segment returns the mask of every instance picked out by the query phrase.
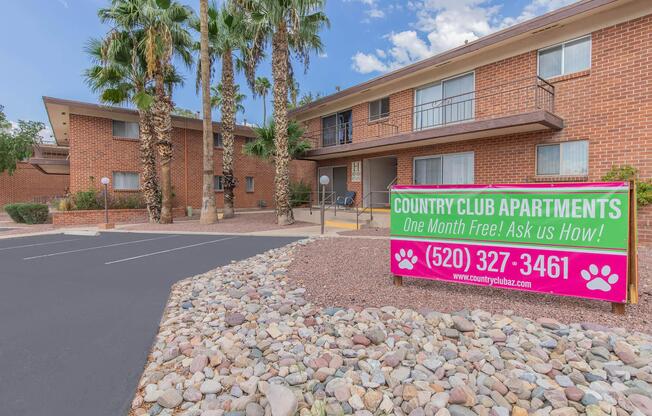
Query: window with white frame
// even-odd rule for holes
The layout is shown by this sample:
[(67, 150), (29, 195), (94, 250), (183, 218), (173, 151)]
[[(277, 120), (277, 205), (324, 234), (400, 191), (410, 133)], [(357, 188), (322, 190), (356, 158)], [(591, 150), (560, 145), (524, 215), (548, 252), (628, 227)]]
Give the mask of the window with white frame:
[(218, 190), (220, 192), (224, 190), (223, 185), (223, 177), (219, 175), (215, 175), (214, 178), (214, 189), (217, 193)]
[(374, 121), (379, 119), (384, 118), (389, 116), (389, 111), (390, 101), (388, 96), (383, 98), (369, 102), (369, 121)]
[(414, 125), (414, 130), (418, 130), (440, 126), (447, 123), (453, 123), (474, 119), (475, 80), (473, 72), (453, 77), (415, 90)]
[(588, 141), (582, 140), (551, 144), (537, 145), (536, 162), (536, 174), (542, 176), (586, 176), (588, 173)]
[(140, 190), (139, 179), (139, 172), (113, 172), (113, 190)]
[(250, 176), (248, 176), (244, 179), (246, 179), (246, 192), (254, 192), (254, 177)]
[(415, 158), (413, 170), (414, 180), (414, 184), (470, 184), (474, 183), (474, 152), (466, 152), (464, 153), (459, 153)]
[(116, 120), (112, 120), (112, 135), (115, 137), (137, 139), (139, 139), (139, 123), (135, 122), (129, 122)]
[(591, 36), (588, 36), (566, 42), (543, 49), (538, 51), (538, 74), (543, 78), (550, 78), (558, 76), (565, 75), (589, 69), (591, 65)]

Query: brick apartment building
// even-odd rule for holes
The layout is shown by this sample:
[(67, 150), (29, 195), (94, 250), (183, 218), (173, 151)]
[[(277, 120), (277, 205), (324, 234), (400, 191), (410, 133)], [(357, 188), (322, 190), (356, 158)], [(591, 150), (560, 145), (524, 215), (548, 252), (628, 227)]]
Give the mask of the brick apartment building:
[[(35, 148), (34, 156), (28, 161), (18, 163), (15, 171), (10, 175), (6, 172), (0, 174), (0, 207), (10, 203), (21, 202), (46, 202), (55, 197), (65, 195), (68, 188), (69, 179), (66, 173), (57, 173), (57, 164), (47, 164), (49, 160), (65, 159), (67, 155), (67, 149), (54, 146), (41, 145)], [(43, 161), (44, 157), (48, 160)]]
[[(652, 177), (652, 2), (648, 0), (585, 0), (522, 23), (320, 99), (292, 112), (292, 116), (305, 124), (313, 148), (305, 158), (317, 162), (318, 173), (331, 176), (331, 189), (339, 194), (348, 190), (356, 192), (356, 203), (362, 205), (382, 205), (388, 202), (388, 186), (392, 184), (505, 183), (577, 181), (599, 181), (613, 166), (632, 165), (646, 178)], [(639, 210), (639, 238), (642, 243), (652, 243), (652, 206)]]
[[(93, 188), (100, 189), (100, 178), (110, 177), (109, 193), (113, 195), (128, 195), (138, 193), (140, 188), (140, 158), (138, 136), (138, 115), (134, 110), (53, 98), (44, 97), (44, 102), (57, 144), (69, 147), (69, 156), (65, 162), (69, 177), (69, 191), (73, 193)], [(202, 197), (202, 119), (173, 116), (173, 144), (172, 181), (174, 196), (174, 206), (200, 208)], [(254, 133), (250, 127), (236, 125), (234, 172), (236, 177), (235, 204), (237, 208), (273, 207), (274, 182), (274, 168), (270, 163), (244, 154), (242, 149), (246, 141), (253, 139)], [(217, 206), (222, 207), (223, 201), (221, 185), (222, 155), (220, 129), (219, 123), (214, 123), (215, 139), (214, 163)], [(291, 165), (291, 179), (309, 181), (313, 179), (314, 161), (293, 161)]]

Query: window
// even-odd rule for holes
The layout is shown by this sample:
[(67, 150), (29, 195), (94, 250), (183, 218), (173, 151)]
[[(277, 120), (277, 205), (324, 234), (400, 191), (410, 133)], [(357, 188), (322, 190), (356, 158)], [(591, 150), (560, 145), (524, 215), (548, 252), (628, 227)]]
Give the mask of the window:
[(252, 143), (256, 141), (256, 138), (250, 137), (245, 137), (245, 144), (248, 144)]
[(417, 89), (415, 93), (414, 125), (414, 129), (417, 130), (439, 126), (448, 123), (454, 123), (469, 120), (474, 118), (474, 73), (468, 73)]
[(588, 141), (575, 141), (553, 144), (537, 145), (536, 166), (537, 175), (548, 176), (546, 175), (561, 176), (584, 176), (588, 174)]
[(323, 146), (330, 146), (338, 144), (352, 143), (352, 110), (347, 110), (322, 118), (322, 140)]
[(128, 138), (135, 139), (139, 139), (139, 123), (135, 122), (128, 122), (116, 120), (112, 120), (112, 133), (114, 137)]
[(573, 73), (588, 69), (591, 67), (591, 36), (586, 37), (570, 41), (538, 51), (538, 74), (543, 78), (549, 78)]
[(385, 97), (375, 101), (369, 102), (369, 120), (373, 121), (389, 116), (389, 97)]
[(451, 154), (436, 156), (420, 157), (414, 159), (414, 184), (470, 184), (474, 182), (474, 152), (464, 153)]
[(214, 178), (214, 189), (217, 193), (218, 191), (220, 192), (224, 190), (223, 185), (223, 177), (219, 175), (215, 175)]
[(254, 178), (250, 176), (248, 176), (244, 179), (246, 179), (246, 192), (254, 192)]
[(140, 190), (139, 179), (139, 173), (135, 172), (113, 172), (113, 190)]
[(213, 133), (213, 137), (214, 147), (218, 148), (222, 148), (223, 146), (223, 142), (221, 133)]

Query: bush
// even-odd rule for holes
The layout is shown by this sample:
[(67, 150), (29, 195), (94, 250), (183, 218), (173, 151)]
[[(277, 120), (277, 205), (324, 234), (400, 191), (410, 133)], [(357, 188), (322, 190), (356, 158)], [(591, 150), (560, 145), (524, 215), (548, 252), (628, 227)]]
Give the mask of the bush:
[(140, 194), (136, 194), (134, 195), (129, 195), (121, 197), (113, 197), (109, 202), (109, 209), (142, 209), (146, 207), (144, 200)]
[(76, 192), (73, 198), (74, 209), (79, 210), (96, 210), (103, 209), (103, 204), (99, 200), (100, 196), (97, 191), (93, 189), (90, 189), (86, 191), (80, 191)]
[(13, 204), (7, 204), (4, 208), (4, 209), (13, 221), (17, 223), (23, 223), (24, 221), (18, 210), (18, 205), (20, 205), (15, 203)]
[(608, 173), (604, 175), (602, 179), (605, 181), (627, 181), (634, 180), (636, 184), (636, 190), (637, 206), (642, 207), (652, 203), (652, 181), (638, 179), (638, 172), (636, 168), (628, 165), (618, 167), (614, 166)]
[(40, 224), (48, 222), (49, 212), (47, 204), (27, 203), (16, 203), (5, 206), (5, 210), (14, 221), (18, 223), (35, 224)]
[(72, 210), (73, 206), (73, 203), (71, 199), (72, 198), (66, 197), (59, 199), (57, 209), (60, 211), (68, 211)]
[(311, 185), (302, 181), (298, 182), (294, 182), (290, 183), (291, 203), (292, 207), (296, 207), (309, 204), (310, 203), (312, 190)]
[(47, 204), (28, 203), (23, 204), (19, 204), (18, 209), (18, 213), (22, 218), (24, 223), (29, 224), (42, 224), (48, 221), (49, 214), (49, 210)]

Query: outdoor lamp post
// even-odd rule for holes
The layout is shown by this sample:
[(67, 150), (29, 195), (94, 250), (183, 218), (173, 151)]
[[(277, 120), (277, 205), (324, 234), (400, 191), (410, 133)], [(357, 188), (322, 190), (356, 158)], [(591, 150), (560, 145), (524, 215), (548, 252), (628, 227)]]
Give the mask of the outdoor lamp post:
[(108, 203), (108, 185), (110, 181), (108, 177), (102, 177), (101, 180), (101, 184), (104, 185), (104, 200), (105, 220), (105, 224), (109, 224)]
[(329, 183), (330, 182), (330, 178), (326, 175), (322, 175), (319, 180), (319, 181), (322, 186), (321, 210), (321, 234), (324, 234), (325, 222), (325, 203), (326, 187)]

